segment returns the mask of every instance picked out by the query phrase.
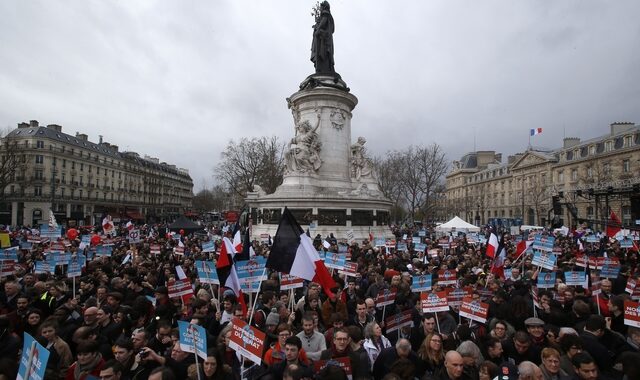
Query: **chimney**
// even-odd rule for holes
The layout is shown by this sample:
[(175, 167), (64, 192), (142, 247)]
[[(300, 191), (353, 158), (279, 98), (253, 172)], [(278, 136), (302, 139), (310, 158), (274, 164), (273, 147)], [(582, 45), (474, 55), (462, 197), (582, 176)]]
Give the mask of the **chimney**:
[(18, 123), (18, 128), (29, 128), (29, 123), (23, 122), (22, 123)]
[(563, 139), (563, 146), (564, 148), (568, 148), (579, 145), (580, 141), (580, 138), (568, 137)]
[(102, 144), (103, 142), (103, 136), (101, 135), (99, 135), (99, 144)]
[(76, 138), (83, 141), (88, 141), (88, 136), (85, 134), (81, 134), (83, 133), (76, 132)]
[(611, 135), (615, 135), (621, 133), (630, 129), (634, 127), (636, 123), (628, 122), (615, 122), (611, 124), (610, 125), (611, 131)]
[(497, 163), (501, 163), (502, 161), (502, 154), (500, 153), (496, 153), (495, 156), (495, 160)]
[(111, 149), (115, 152), (118, 152), (119, 151), (119, 147), (116, 145), (111, 145)]
[(46, 126), (48, 127), (46, 128), (54, 130), (58, 132), (61, 132), (62, 127), (60, 125), (54, 124), (50, 124)]
[(39, 122), (36, 120), (31, 120), (30, 123), (30, 127), (35, 128), (39, 126)]

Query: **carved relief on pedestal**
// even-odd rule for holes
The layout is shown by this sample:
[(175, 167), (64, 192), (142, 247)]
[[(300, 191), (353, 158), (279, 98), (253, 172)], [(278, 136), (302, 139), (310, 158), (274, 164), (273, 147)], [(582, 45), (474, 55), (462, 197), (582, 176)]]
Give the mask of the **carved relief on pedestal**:
[(373, 178), (373, 165), (371, 160), (366, 153), (366, 149), (364, 146), (367, 140), (363, 137), (359, 137), (356, 143), (351, 146), (351, 174), (356, 180), (360, 180), (362, 178)]
[(339, 109), (335, 108), (331, 110), (330, 117), (329, 119), (333, 127), (334, 128), (338, 130), (342, 130), (346, 121), (346, 118), (343, 111)]
[(286, 173), (316, 173), (322, 165), (322, 161), (319, 156), (322, 146), (316, 131), (320, 125), (321, 114), (319, 110), (316, 110), (317, 119), (316, 124), (313, 128), (309, 120), (301, 121), (299, 113), (295, 106), (291, 106), (293, 116), (296, 127), (296, 135), (291, 140), (285, 153)]

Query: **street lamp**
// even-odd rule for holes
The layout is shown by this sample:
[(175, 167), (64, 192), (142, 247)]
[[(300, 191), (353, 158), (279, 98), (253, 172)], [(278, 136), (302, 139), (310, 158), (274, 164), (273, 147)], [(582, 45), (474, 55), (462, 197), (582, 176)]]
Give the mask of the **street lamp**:
[(480, 223), (480, 204), (478, 201), (477, 206), (476, 221), (476, 225), (479, 225)]

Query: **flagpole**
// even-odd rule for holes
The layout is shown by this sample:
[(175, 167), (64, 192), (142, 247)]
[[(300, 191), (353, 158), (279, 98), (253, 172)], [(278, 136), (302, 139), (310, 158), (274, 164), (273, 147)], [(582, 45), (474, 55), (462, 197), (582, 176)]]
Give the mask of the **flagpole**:
[[(255, 300), (253, 302), (251, 309), (249, 322), (248, 323), (250, 327), (252, 320), (255, 311), (255, 307), (261, 287), (261, 285), (266, 274), (266, 265), (264, 269), (259, 283), (258, 290), (256, 294)], [(252, 294), (251, 292), (250, 295)]]
[(193, 340), (193, 344), (195, 359), (195, 363), (197, 371), (196, 370), (198, 380), (201, 380), (200, 370), (198, 362), (198, 350), (196, 344), (196, 339), (195, 328), (191, 329)]

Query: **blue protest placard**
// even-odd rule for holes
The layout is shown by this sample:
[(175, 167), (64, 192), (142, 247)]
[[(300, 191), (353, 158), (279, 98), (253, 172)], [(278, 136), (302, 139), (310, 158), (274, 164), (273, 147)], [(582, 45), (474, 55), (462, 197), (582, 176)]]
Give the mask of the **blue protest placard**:
[(202, 243), (202, 252), (215, 252), (215, 242), (213, 241), (210, 241)]
[(33, 243), (26, 241), (21, 241), (19, 244), (20, 249), (25, 250), (29, 250), (33, 249)]
[(555, 241), (555, 237), (551, 236), (548, 236), (536, 235), (534, 239), (534, 241), (532, 245), (534, 250), (535, 249), (547, 252), (552, 252)]
[(619, 240), (620, 246), (622, 248), (633, 248), (633, 241), (631, 238), (627, 237), (623, 237), (623, 238)]
[(331, 252), (326, 252), (325, 259), (324, 258), (325, 266), (328, 268), (338, 269), (340, 270), (344, 269), (346, 261), (346, 254), (335, 253)]
[(41, 224), (40, 227), (40, 238), (44, 237), (52, 239), (56, 239), (61, 237), (62, 235), (62, 228), (61, 226), (55, 227), (51, 227), (47, 224)]
[(72, 258), (68, 261), (67, 276), (69, 278), (76, 277), (80, 277), (82, 274), (82, 269), (85, 265), (86, 258), (82, 255), (77, 255), (70, 257)]
[(414, 250), (420, 252), (425, 252), (425, 251), (427, 247), (425, 243), (415, 243), (414, 246)]
[(411, 291), (413, 292), (417, 292), (430, 291), (432, 288), (432, 277), (431, 273), (426, 275), (418, 276), (414, 276), (412, 280)]
[(385, 238), (375, 238), (374, 243), (375, 246), (378, 247), (382, 247), (386, 245), (386, 242)]
[(253, 281), (251, 282), (240, 282), (240, 287), (244, 294), (245, 293), (258, 293), (260, 289), (260, 282), (258, 281)]
[(546, 252), (536, 251), (533, 256), (532, 265), (541, 267), (549, 270), (553, 270), (556, 262), (557, 256), (550, 252)]
[(554, 272), (541, 272), (538, 274), (537, 283), (537, 287), (540, 288), (554, 288), (556, 280), (556, 273)]
[(565, 281), (566, 285), (571, 286), (580, 286), (585, 287), (587, 281), (586, 272), (582, 271), (569, 271), (565, 272)]
[(17, 379), (20, 380), (40, 380), (44, 379), (46, 367), (49, 357), (49, 352), (45, 347), (41, 345), (29, 334), (25, 332), (24, 335), (24, 340)]
[(207, 357), (207, 335), (205, 329), (201, 326), (189, 323), (185, 321), (178, 321), (179, 333), (179, 344), (181, 349), (186, 352), (195, 353), (205, 361)]
[(346, 254), (348, 251), (348, 245), (344, 244), (338, 244), (338, 253), (342, 253)]
[(262, 256), (257, 256), (250, 260), (241, 261), (237, 261), (235, 264), (238, 277), (241, 284), (244, 283), (257, 282), (267, 279), (265, 268), (266, 268), (266, 258)]
[(601, 270), (600, 273), (600, 277), (603, 278), (617, 278), (619, 274), (621, 269), (620, 265), (612, 264), (610, 265), (604, 265)]
[(95, 255), (98, 256), (105, 256), (109, 257), (112, 256), (112, 251), (113, 247), (112, 246), (108, 246), (103, 245), (99, 246), (96, 246), (95, 249)]
[(590, 234), (586, 236), (585, 241), (588, 243), (598, 243), (599, 241), (598, 235)]
[(0, 249), (0, 261), (18, 261), (18, 247), (10, 247), (12, 248)]
[(220, 284), (216, 268), (213, 262), (211, 261), (196, 260), (195, 265), (200, 283), (207, 284)]
[(397, 245), (397, 251), (402, 252), (406, 252), (407, 250), (407, 245), (406, 243), (402, 243), (398, 242)]

